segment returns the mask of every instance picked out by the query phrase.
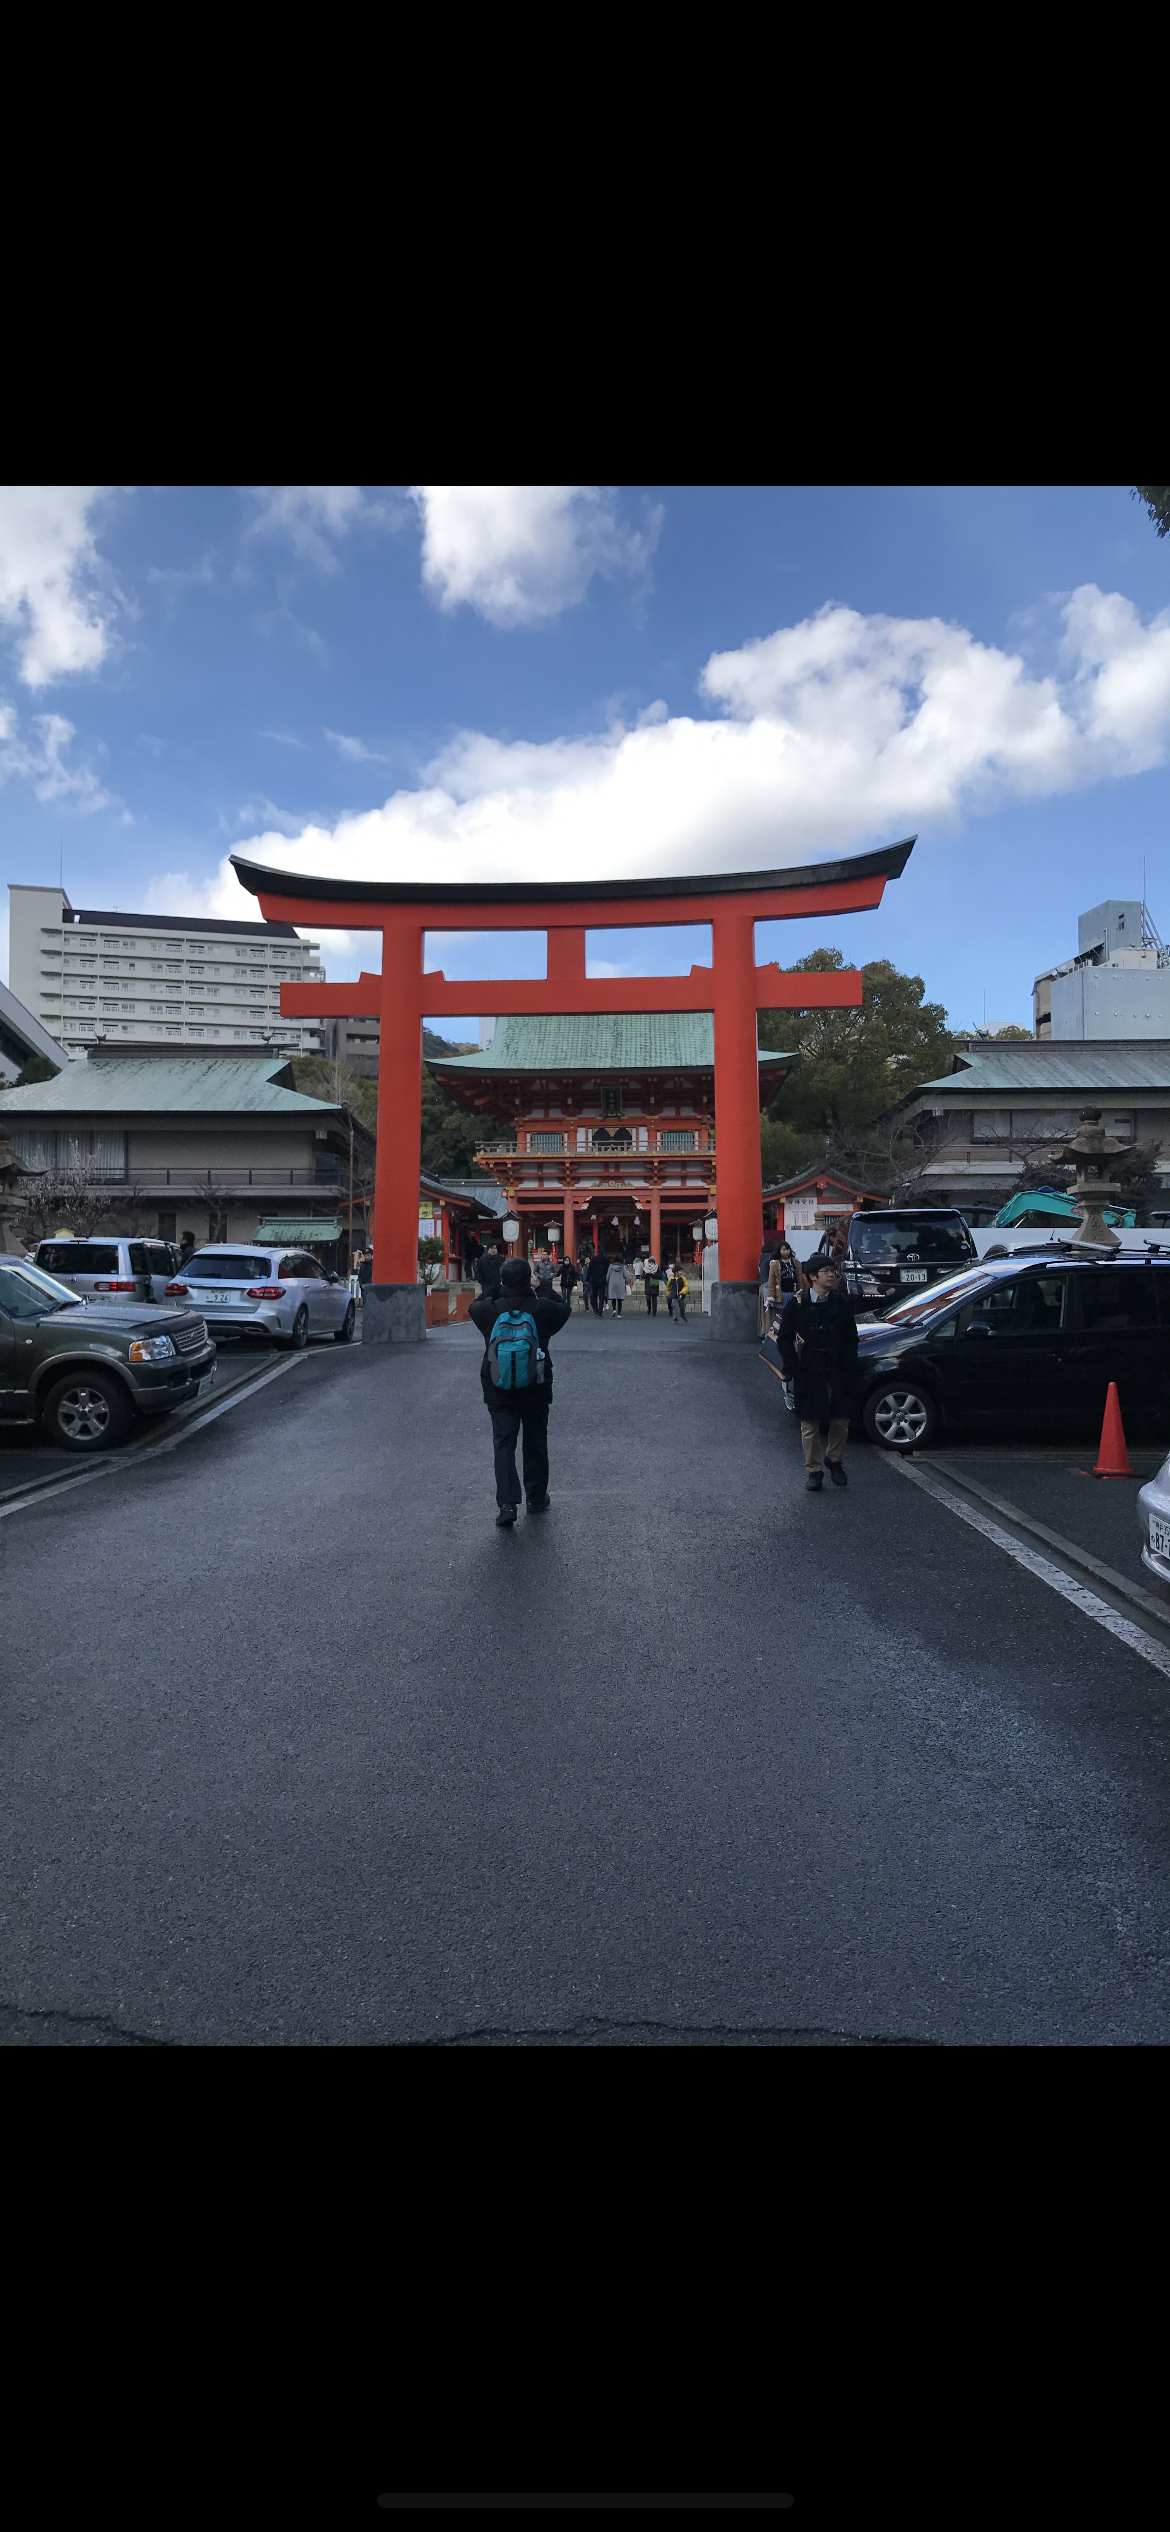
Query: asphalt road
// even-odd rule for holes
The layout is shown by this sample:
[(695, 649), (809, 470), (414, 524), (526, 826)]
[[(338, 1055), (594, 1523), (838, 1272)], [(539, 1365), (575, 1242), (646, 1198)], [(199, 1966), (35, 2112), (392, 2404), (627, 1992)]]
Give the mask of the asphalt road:
[(416, 1348), (323, 1349), (170, 1451), (4, 1520), (0, 2040), (12, 2044), (1096, 2044), (1167, 2041), (1166, 1789), (1170, 1680), (867, 1447), (850, 1450), (848, 1492), (806, 1495), (796, 1430), (754, 1348), (713, 1344), (707, 1326), (576, 1320), (557, 1342), (550, 1513), (497, 1533), (476, 1331), (452, 1326)]

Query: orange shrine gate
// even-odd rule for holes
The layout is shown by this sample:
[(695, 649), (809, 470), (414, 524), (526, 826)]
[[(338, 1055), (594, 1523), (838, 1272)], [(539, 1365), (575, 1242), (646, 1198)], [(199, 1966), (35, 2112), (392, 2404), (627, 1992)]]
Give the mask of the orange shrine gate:
[[(393, 883), (283, 874), (232, 855), (240, 883), (258, 898), (264, 918), (323, 928), (345, 925), (382, 932), (382, 970), (347, 984), (281, 984), (284, 1016), (377, 1016), (381, 1030), (373, 1279), (366, 1293), (366, 1336), (423, 1336), (422, 1290), (417, 1281), (417, 1193), (421, 1131), (422, 1019), (488, 1011), (499, 1015), (705, 1011), (713, 1013), (720, 1280), (713, 1291), (713, 1333), (755, 1335), (757, 1262), (762, 1232), (757, 1031), (758, 1010), (858, 1007), (863, 997), (859, 971), (783, 973), (777, 964), (756, 965), (755, 923), (873, 909), (880, 903), (887, 881), (902, 875), (914, 838), (865, 855), (791, 870), (607, 882)], [(712, 930), (712, 965), (692, 967), (688, 977), (587, 978), (586, 930), (702, 923)], [(483, 931), (544, 930), (548, 942), (544, 980), (453, 980), (423, 967), (426, 931)]]

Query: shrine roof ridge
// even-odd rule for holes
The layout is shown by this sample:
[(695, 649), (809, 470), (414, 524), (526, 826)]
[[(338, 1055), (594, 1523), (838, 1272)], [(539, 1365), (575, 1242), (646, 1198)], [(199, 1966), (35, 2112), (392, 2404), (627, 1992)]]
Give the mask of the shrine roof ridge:
[(487, 882), (381, 881), (286, 872), (233, 853), (229, 858), (241, 885), (251, 894), (352, 903), (541, 903), (566, 905), (613, 900), (669, 899), (801, 889), (880, 877), (890, 880), (900, 877), (917, 838), (912, 837), (864, 854), (788, 868), (631, 879), (548, 880)]

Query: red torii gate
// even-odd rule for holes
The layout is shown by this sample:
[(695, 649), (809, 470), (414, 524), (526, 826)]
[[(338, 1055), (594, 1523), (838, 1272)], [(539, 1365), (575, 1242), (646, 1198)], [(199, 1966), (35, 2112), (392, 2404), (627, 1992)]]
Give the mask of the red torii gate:
[[(753, 929), (756, 922), (875, 909), (888, 881), (901, 875), (915, 838), (893, 846), (840, 861), (787, 870), (609, 882), (602, 890), (587, 882), (387, 883), (277, 873), (235, 854), (231, 859), (241, 884), (258, 898), (264, 918), (324, 929), (341, 925), (382, 931), (382, 971), (346, 984), (282, 984), (283, 1016), (374, 1016), (380, 1021), (380, 1096), (377, 1134), (374, 1285), (417, 1285), (416, 1197), (421, 1133), (423, 1016), (459, 1015), (477, 1009), (503, 1015), (712, 1010), (714, 1019), (716, 1142), (721, 1283), (755, 1285), (762, 1221), (756, 1014), (758, 1010), (857, 1007), (863, 998), (859, 971), (783, 973), (775, 963), (757, 967)], [(666, 923), (711, 925), (712, 967), (693, 966), (688, 977), (586, 978), (586, 930)], [(423, 967), (425, 932), (530, 929), (548, 935), (545, 980), (453, 980)]]

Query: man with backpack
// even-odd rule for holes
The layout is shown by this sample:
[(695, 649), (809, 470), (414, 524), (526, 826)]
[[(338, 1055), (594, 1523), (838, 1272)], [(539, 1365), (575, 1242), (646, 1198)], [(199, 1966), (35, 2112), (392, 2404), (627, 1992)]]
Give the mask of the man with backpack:
[(471, 1307), (470, 1316), (486, 1340), (480, 1381), (492, 1423), (499, 1527), (514, 1526), (522, 1492), (516, 1466), (516, 1446), (522, 1436), (523, 1491), (530, 1515), (542, 1512), (549, 1507), (547, 1423), (552, 1391), (551, 1338), (571, 1317), (569, 1302), (557, 1298), (551, 1286), (534, 1291), (527, 1259), (509, 1259), (502, 1267), (499, 1290), (484, 1291)]

